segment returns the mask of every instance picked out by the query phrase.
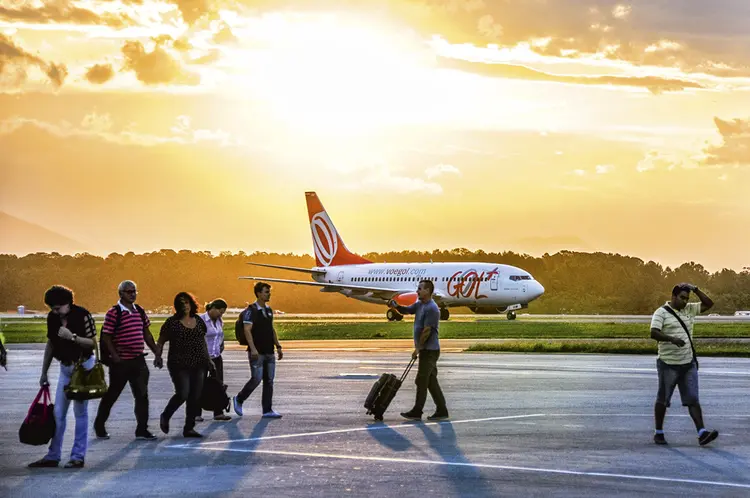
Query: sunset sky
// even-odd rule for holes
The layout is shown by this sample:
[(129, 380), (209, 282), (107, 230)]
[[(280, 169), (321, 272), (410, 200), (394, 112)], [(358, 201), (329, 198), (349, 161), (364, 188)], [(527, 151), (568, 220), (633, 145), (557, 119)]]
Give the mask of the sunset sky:
[(82, 251), (100, 254), (176, 249), (313, 253), (303, 192), (315, 189), (350, 249), (357, 252), (465, 247), (490, 251), (514, 250), (537, 255), (562, 249), (615, 252), (671, 265), (693, 260), (712, 270), (750, 266), (750, 8), (748, 0), (348, 0), (62, 0), (52, 1), (0, 0), (0, 214), (4, 215), (1, 252)]

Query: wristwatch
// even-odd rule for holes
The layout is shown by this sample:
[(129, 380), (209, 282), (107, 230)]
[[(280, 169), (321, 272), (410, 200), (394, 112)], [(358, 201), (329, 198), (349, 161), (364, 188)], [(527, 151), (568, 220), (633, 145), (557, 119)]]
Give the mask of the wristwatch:
[(76, 342), (77, 336), (76, 334), (73, 334), (71, 340), (72, 342)]

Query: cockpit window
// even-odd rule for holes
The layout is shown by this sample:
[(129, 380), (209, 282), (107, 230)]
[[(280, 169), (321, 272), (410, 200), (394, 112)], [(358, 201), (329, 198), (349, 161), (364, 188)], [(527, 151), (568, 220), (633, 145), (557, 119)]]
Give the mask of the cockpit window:
[(532, 279), (531, 276), (527, 275), (512, 275), (509, 277), (511, 281), (531, 280)]

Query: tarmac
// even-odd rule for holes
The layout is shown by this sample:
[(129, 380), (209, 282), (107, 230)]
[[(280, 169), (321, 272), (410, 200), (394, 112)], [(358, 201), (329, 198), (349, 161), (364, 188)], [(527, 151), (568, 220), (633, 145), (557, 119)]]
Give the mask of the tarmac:
[[(3, 412), (0, 424), (0, 496), (251, 496), (382, 496), (417, 495), (457, 497), (548, 496), (750, 496), (750, 359), (703, 358), (700, 371), (702, 404), (707, 425), (720, 431), (719, 439), (701, 448), (691, 421), (676, 392), (665, 425), (669, 446), (654, 446), (652, 410), (656, 389), (655, 358), (647, 356), (493, 354), (443, 353), (437, 366), (452, 419), (444, 422), (407, 422), (398, 415), (412, 406), (415, 391), (413, 370), (380, 424), (366, 414), (362, 404), (373, 382), (382, 372), (400, 373), (408, 361), (408, 352), (289, 349), (278, 364), (273, 407), (284, 416), (279, 420), (260, 419), (260, 387), (245, 404), (245, 416), (226, 422), (205, 421), (196, 427), (206, 438), (197, 441), (181, 438), (182, 408), (175, 414), (169, 436), (158, 432), (158, 415), (174, 391), (167, 371), (151, 367), (150, 394), (151, 430), (159, 436), (157, 441), (134, 441), (133, 399), (127, 388), (116, 403), (107, 427), (113, 438), (98, 441), (91, 430), (85, 469), (27, 469), (26, 464), (45, 455), (46, 447), (19, 444), (17, 431), (37, 391), (43, 350), (34, 345), (9, 345), (9, 371), (0, 370), (0, 396)], [(226, 383), (235, 394), (250, 375), (244, 351), (225, 350)], [(70, 409), (63, 456), (66, 461), (72, 442), (74, 417)], [(49, 381), (56, 386), (58, 366), (53, 362)], [(91, 422), (99, 402), (88, 404)], [(426, 415), (435, 409), (428, 397)]]

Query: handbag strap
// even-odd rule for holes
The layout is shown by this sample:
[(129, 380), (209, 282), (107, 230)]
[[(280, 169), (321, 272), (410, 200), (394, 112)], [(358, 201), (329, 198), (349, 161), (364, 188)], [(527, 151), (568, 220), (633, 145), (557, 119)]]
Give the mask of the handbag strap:
[(698, 364), (696, 352), (691, 338), (691, 334), (685, 324), (682, 320), (670, 306), (664, 305), (663, 308), (673, 316), (677, 319), (680, 324), (685, 331), (688, 337), (692, 352), (693, 356), (693, 360)]
[(98, 341), (97, 341), (95, 336), (91, 338), (94, 343), (94, 350), (96, 358), (96, 363), (99, 363), (100, 361), (100, 356), (98, 344)]
[(48, 405), (50, 397), (49, 390), (49, 386), (42, 386), (39, 391), (31, 405), (27, 413), (25, 420), (27, 422), (31, 416), (33, 409), (39, 402), (41, 398), (46, 408), (47, 404)]

